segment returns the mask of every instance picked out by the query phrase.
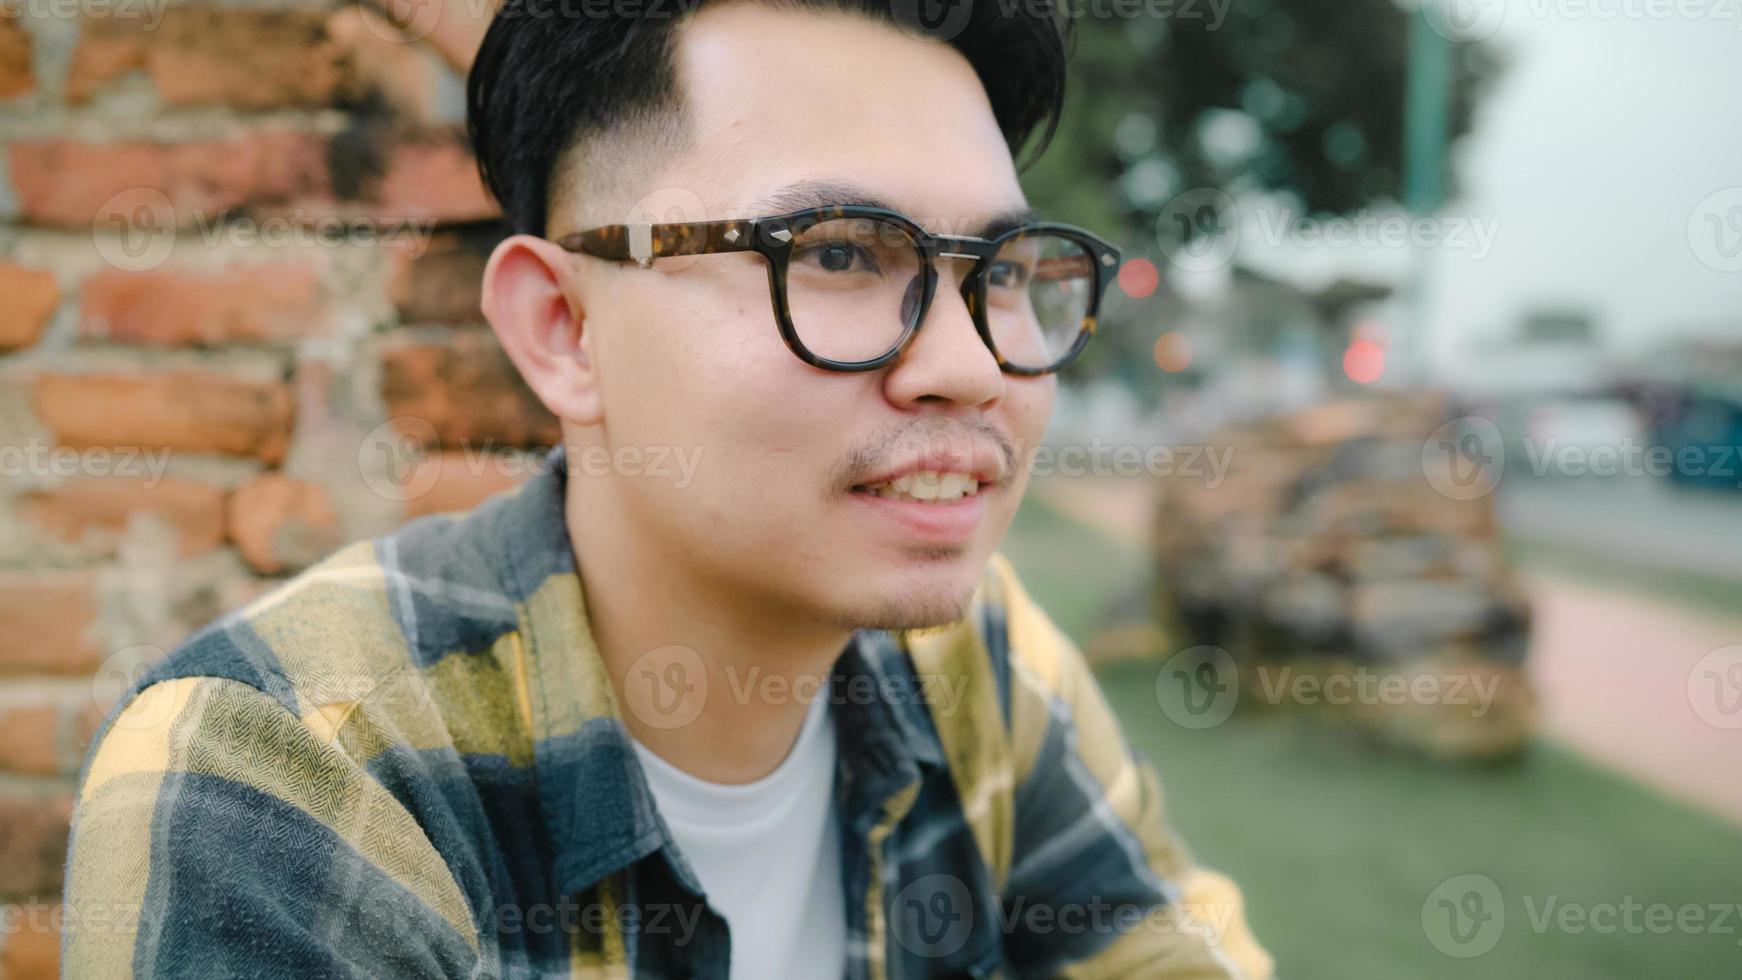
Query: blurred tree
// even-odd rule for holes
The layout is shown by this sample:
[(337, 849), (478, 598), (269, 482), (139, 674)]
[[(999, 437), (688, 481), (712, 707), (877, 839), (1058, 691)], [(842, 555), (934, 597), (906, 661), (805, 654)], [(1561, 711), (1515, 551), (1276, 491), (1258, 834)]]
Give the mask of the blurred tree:
[[(1165, 268), (1165, 255), (1183, 242), (1163, 216), (1180, 195), (1281, 193), (1304, 215), (1342, 214), (1397, 202), (1402, 196), (1405, 95), (1410, 22), (1419, 8), (1385, 0), (1152, 0), (1140, 10), (1168, 11), (1167, 16), (1107, 17), (1105, 0), (1059, 0), (1077, 22), (1067, 109), (1054, 143), (1022, 176), (1030, 200), (1045, 211), (1106, 231), (1125, 246), (1128, 257), (1148, 255)], [(1475, 107), (1502, 67), (1499, 56), (1486, 44), (1459, 42), (1453, 48), (1449, 125), (1454, 142), (1469, 130)], [(1111, 331), (1113, 343), (1092, 345), (1078, 377), (1133, 371), (1107, 363), (1132, 357), (1150, 384), (1156, 375), (1147, 353), (1156, 331)], [(1214, 232), (1214, 213), (1192, 231)]]

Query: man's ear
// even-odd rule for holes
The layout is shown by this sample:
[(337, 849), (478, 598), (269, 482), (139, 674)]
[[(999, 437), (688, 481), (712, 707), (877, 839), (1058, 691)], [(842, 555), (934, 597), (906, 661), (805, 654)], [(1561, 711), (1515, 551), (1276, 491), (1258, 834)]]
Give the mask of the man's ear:
[(591, 334), (585, 328), (585, 315), (580, 296), (573, 296), (575, 280), (572, 254), (544, 239), (524, 234), (511, 236), (496, 246), (484, 270), (482, 308), (504, 349), (533, 391), (556, 416), (576, 425), (592, 425), (602, 420), (602, 408)]

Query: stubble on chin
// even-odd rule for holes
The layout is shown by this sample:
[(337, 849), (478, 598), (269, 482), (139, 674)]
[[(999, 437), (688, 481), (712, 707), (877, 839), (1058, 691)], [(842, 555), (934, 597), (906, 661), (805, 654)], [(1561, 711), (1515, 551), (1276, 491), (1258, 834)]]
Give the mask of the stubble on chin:
[[(865, 594), (857, 605), (839, 609), (833, 617), (839, 627), (850, 630), (864, 629), (894, 632), (943, 626), (959, 621), (969, 612), (978, 582), (943, 587), (924, 576), (916, 577), (880, 594)], [(941, 549), (935, 559), (960, 558), (960, 549)]]

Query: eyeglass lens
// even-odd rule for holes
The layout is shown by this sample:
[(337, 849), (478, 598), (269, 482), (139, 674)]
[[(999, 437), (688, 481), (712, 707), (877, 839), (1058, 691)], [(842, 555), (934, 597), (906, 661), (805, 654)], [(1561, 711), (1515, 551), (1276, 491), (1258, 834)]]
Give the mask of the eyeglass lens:
[[(872, 217), (831, 218), (796, 228), (786, 278), (787, 304), (793, 327), (804, 347), (819, 357), (846, 362), (872, 360), (893, 349), (916, 320), (922, 287), (922, 256), (916, 242), (903, 226)], [(986, 270), (985, 316), (997, 351), (1013, 366), (1035, 369), (1049, 368), (1069, 353), (1081, 333), (1094, 298), (1097, 280), (1094, 261), (1084, 246), (1065, 236), (1039, 232), (1006, 239)]]

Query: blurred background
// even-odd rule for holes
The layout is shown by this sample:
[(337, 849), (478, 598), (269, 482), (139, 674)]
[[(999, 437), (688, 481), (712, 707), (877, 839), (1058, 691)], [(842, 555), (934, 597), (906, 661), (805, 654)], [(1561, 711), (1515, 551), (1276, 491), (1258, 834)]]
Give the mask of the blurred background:
[[(1062, 379), (1060, 406), (1006, 550), (1041, 602), (1090, 655), (1134, 745), (1160, 769), (1173, 818), (1200, 858), (1243, 884), (1253, 925), (1288, 977), (1742, 977), (1742, 319), (1742, 6), (1721, 0), (1059, 0), (1078, 30), (1070, 105), (1056, 141), (1023, 175), (1036, 206), (1122, 243), (1127, 259), (1093, 345)], [(196, 628), (334, 549), (422, 514), (465, 507), (524, 478), (556, 427), (516, 379), (478, 313), (478, 277), (499, 231), (463, 140), (463, 76), (490, 12), (489, 1), (0, 0), (0, 966), (0, 978), (54, 976), (62, 861), (75, 774), (94, 724), (137, 672)]]

